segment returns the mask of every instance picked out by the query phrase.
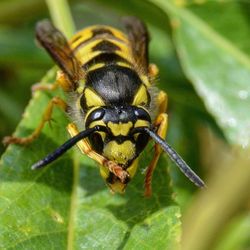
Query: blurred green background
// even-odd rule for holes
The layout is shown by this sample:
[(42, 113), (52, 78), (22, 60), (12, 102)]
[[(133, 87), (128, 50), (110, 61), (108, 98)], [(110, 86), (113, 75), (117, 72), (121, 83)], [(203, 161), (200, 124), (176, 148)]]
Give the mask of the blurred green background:
[[(1, 82), (0, 95), (1, 102), (0, 111), (0, 138), (8, 134), (12, 134), (16, 126), (20, 120), (25, 107), (31, 97), (31, 85), (38, 82), (52, 64), (48, 57), (35, 45), (34, 38), (34, 26), (37, 21), (45, 16), (49, 16), (44, 1), (1, 1), (0, 6), (1, 11), (0, 24), (0, 73)], [(0, 151), (3, 152), (4, 149), (1, 143)]]
[[(206, 179), (210, 188), (195, 196), (194, 192), (196, 189), (176, 168), (170, 167), (174, 200), (184, 215), (184, 249), (192, 249), (245, 250), (250, 249), (250, 222), (249, 171), (250, 115), (250, 1), (245, 1), (165, 0), (146, 1), (132, 0), (125, 1), (105, 0), (85, 1), (75, 0), (69, 2), (74, 22), (77, 30), (92, 24), (107, 24), (122, 28), (120, 18), (125, 15), (136, 15), (146, 22), (151, 35), (150, 50), (150, 61), (157, 64), (160, 70), (160, 75), (157, 85), (168, 93), (169, 101), (169, 127), (168, 142), (173, 145), (193, 169)], [(37, 21), (51, 17), (45, 1), (40, 0), (1, 0), (0, 6), (0, 138), (13, 133), (31, 97), (31, 86), (39, 81), (54, 64), (47, 54), (34, 43), (34, 28)], [(196, 217), (199, 225), (194, 224), (193, 218)], [(4, 152), (4, 148), (1, 144), (0, 153)]]

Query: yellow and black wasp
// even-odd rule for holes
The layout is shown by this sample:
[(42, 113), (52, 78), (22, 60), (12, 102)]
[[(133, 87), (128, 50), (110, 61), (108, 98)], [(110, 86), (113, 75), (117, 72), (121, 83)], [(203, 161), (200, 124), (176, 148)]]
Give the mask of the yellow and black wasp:
[(55, 160), (69, 149), (76, 144), (82, 152), (99, 163), (101, 175), (112, 191), (123, 193), (127, 184), (135, 174), (138, 166), (138, 158), (150, 139), (156, 141), (153, 158), (146, 171), (145, 182), (145, 195), (149, 196), (151, 192), (151, 179), (159, 158), (161, 151), (165, 151), (185, 175), (199, 187), (203, 187), (204, 183), (188, 166), (169, 144), (164, 141), (168, 123), (166, 114), (167, 96), (163, 91), (159, 91), (153, 84), (158, 72), (156, 65), (148, 63), (148, 49), (149, 37), (145, 24), (135, 17), (125, 17), (123, 21), (126, 33), (109, 26), (99, 25), (88, 27), (76, 33), (69, 42), (62, 33), (47, 20), (39, 22), (36, 28), (36, 37), (39, 43), (44, 47), (60, 68), (55, 85), (38, 85), (34, 88), (51, 90), (60, 86), (69, 97), (70, 101), (66, 102), (58, 97), (52, 99), (45, 110), (42, 121), (34, 132), (26, 138), (5, 137), (5, 143), (27, 144), (33, 141), (40, 133), (45, 123), (51, 119), (53, 106), (58, 106), (68, 113), (73, 122), (69, 124), (67, 128), (71, 138), (52, 153), (33, 165), (33, 169), (41, 168)]

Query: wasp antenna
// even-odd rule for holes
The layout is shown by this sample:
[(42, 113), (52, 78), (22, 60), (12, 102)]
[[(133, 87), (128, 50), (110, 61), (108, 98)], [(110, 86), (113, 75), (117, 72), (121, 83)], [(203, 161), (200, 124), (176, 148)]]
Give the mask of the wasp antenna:
[(164, 151), (168, 154), (170, 158), (179, 168), (185, 175), (185, 176), (197, 186), (201, 188), (205, 187), (206, 186), (202, 179), (193, 171), (181, 157), (167, 142), (160, 137), (153, 131), (148, 128), (144, 128), (144, 131), (157, 143), (161, 146)]
[(45, 166), (57, 159), (59, 157), (72, 147), (79, 141), (87, 137), (91, 134), (96, 131), (100, 130), (102, 129), (98, 126), (95, 126), (97, 127), (90, 128), (80, 132), (80, 133), (75, 136), (71, 138), (62, 145), (55, 150), (55, 151), (48, 155), (44, 158), (36, 163), (32, 165), (31, 169), (33, 170), (44, 167)]

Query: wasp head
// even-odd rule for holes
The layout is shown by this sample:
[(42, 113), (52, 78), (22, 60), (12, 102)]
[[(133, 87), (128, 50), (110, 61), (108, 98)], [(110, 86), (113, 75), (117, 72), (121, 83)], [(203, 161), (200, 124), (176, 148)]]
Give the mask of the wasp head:
[(136, 172), (137, 166), (137, 158), (148, 143), (149, 137), (147, 134), (139, 132), (135, 132), (135, 129), (141, 127), (151, 127), (151, 119), (149, 114), (146, 109), (134, 106), (115, 106), (111, 107), (101, 107), (97, 108), (86, 116), (86, 128), (91, 128), (98, 125), (102, 127), (102, 131), (97, 131), (88, 137), (92, 147), (96, 152), (119, 165), (122, 169), (128, 173), (128, 177), (122, 180), (114, 174), (106, 171), (101, 167), (101, 174), (104, 178), (112, 190), (120, 192), (125, 189), (126, 185)]

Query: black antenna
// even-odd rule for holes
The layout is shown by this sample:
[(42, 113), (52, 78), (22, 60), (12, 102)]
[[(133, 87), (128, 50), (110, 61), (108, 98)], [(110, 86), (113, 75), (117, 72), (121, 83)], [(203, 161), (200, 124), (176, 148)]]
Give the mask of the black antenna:
[(181, 157), (167, 142), (160, 137), (153, 131), (146, 127), (145, 127), (143, 128), (142, 128), (153, 140), (161, 146), (164, 151), (168, 154), (170, 158), (178, 167), (185, 175), (185, 176), (197, 186), (201, 188), (205, 187), (206, 186), (202, 179), (193, 171)]
[(72, 147), (79, 141), (87, 137), (91, 134), (96, 131), (100, 131), (101, 130), (100, 126), (95, 126), (95, 127), (87, 129), (83, 131), (71, 138), (53, 152), (48, 155), (44, 158), (36, 163), (32, 165), (31, 169), (33, 170), (44, 167), (45, 166), (57, 159), (59, 157)]

